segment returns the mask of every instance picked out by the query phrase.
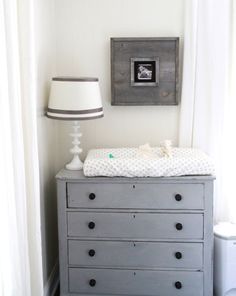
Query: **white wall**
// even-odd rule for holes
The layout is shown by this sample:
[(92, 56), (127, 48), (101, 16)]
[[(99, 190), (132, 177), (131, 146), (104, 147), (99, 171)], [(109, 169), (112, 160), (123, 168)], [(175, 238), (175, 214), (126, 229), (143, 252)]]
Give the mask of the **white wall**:
[[(184, 0), (148, 0), (144, 1), (138, 0), (42, 0), (36, 2), (35, 13), (36, 11), (38, 78), (38, 130), (40, 161), (40, 177), (41, 195), (44, 283), (46, 284), (57, 258), (58, 253), (57, 246), (57, 230), (55, 173), (59, 170), (70, 157), (68, 150), (70, 146), (68, 133), (71, 123), (51, 121), (44, 116), (47, 104), (50, 80), (53, 75), (99, 76), (103, 99), (105, 118), (99, 120), (82, 122), (84, 156), (89, 148), (99, 147), (135, 146), (148, 142), (152, 145), (158, 145), (160, 140), (168, 138), (177, 144), (179, 112), (179, 106), (168, 107), (164, 106), (120, 107), (110, 106), (110, 37), (154, 36), (183, 36), (183, 10)], [(59, 136), (56, 134), (59, 129)]]
[[(110, 89), (110, 37), (134, 37), (183, 36), (183, 14), (184, 0), (113, 0), (56, 0), (56, 71), (57, 75), (94, 76), (99, 77), (103, 100), (105, 115), (104, 119), (82, 122), (82, 130), (84, 134), (81, 142), (84, 149), (83, 157), (88, 149), (98, 147), (136, 146), (148, 142), (152, 145), (158, 145), (161, 139), (171, 139), (177, 145), (179, 114), (179, 106), (159, 106), (121, 107), (110, 105), (111, 96)], [(68, 151), (70, 140), (67, 134), (70, 123), (59, 123), (60, 135), (61, 158), (64, 162), (70, 158)]]
[(82, 123), (84, 156), (89, 148), (99, 147), (135, 146), (148, 142), (152, 145), (158, 145), (160, 140), (168, 138), (177, 143), (179, 112), (179, 106), (168, 107), (164, 106), (120, 107), (110, 106), (110, 37), (154, 36), (183, 36), (183, 10), (184, 0), (148, 0), (144, 1), (138, 0), (41, 0), (35, 2), (37, 34), (38, 88), (38, 135), (40, 159), (40, 177), (41, 195), (44, 283), (46, 284), (58, 256), (57, 243), (57, 229), (55, 173), (61, 168), (70, 157), (68, 150), (70, 143), (68, 132), (71, 123), (53, 121), (46, 118), (44, 114), (47, 104), (50, 80), (53, 75), (99, 76), (103, 99), (105, 118)]
[(54, 32), (55, 19), (54, 15), (55, 13), (54, 0), (41, 0), (39, 1), (35, 1), (35, 13), (36, 37), (35, 35), (36, 45), (37, 75), (38, 111), (37, 112), (38, 116), (37, 120), (38, 126), (39, 158), (40, 174), (41, 214), (42, 220), (42, 238), (43, 260), (43, 272), (44, 286), (47, 285), (49, 277), (57, 260), (58, 256), (57, 229), (57, 215), (55, 175), (61, 165), (57, 158), (57, 150), (56, 148), (58, 144), (57, 133), (57, 124), (55, 121), (47, 119), (45, 116), (45, 112), (47, 105), (51, 78), (54, 74), (55, 70), (55, 30)]

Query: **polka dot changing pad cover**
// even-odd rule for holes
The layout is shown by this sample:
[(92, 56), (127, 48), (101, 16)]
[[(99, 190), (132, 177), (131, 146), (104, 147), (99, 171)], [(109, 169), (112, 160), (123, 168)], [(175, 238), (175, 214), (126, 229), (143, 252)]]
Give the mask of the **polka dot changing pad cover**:
[(161, 147), (154, 147), (147, 155), (140, 153), (139, 148), (123, 148), (101, 149), (96, 149), (90, 150), (84, 163), (84, 175), (89, 177), (102, 176), (113, 177), (117, 176), (124, 177), (166, 177), (175, 176), (198, 175), (214, 175), (214, 168), (213, 163), (210, 157), (200, 150), (189, 148), (172, 148), (172, 157), (167, 157), (163, 156)]

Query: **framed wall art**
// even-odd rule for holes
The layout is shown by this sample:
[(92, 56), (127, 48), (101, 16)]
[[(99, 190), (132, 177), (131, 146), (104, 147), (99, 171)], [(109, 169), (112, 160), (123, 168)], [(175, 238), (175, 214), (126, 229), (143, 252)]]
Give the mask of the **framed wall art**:
[(179, 67), (179, 37), (174, 38), (111, 38), (111, 88), (112, 96), (111, 105), (178, 105), (178, 99)]
[(159, 82), (159, 58), (157, 57), (152, 57), (150, 58), (131, 58), (131, 86), (158, 86)]

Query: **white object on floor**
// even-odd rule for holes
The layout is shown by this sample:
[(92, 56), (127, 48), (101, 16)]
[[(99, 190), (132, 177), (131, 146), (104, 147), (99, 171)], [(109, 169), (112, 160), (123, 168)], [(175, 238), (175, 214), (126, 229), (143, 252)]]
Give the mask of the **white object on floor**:
[(215, 296), (236, 296), (236, 276), (235, 278), (236, 272), (236, 224), (226, 222), (222, 222), (224, 223), (220, 223), (214, 227), (214, 244), (215, 242), (214, 249), (214, 286)]
[(171, 176), (194, 175), (210, 175), (214, 174), (214, 167), (210, 158), (203, 152), (197, 149), (185, 148), (172, 148), (172, 158), (163, 157), (161, 147), (156, 147), (151, 149), (152, 155), (153, 156), (146, 158), (139, 154), (139, 148), (124, 148), (102, 149), (98, 149), (90, 150), (84, 163), (84, 167), (83, 168), (85, 176), (106, 176), (113, 177), (117, 176), (128, 177), (154, 177)]

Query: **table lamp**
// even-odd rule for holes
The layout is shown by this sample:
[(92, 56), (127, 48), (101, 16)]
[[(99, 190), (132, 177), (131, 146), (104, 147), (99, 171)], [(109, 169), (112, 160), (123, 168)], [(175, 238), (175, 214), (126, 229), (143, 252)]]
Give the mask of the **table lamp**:
[(69, 150), (73, 155), (72, 161), (66, 165), (66, 168), (70, 170), (81, 170), (83, 167), (83, 163), (80, 159), (79, 155), (82, 151), (79, 139), (82, 135), (79, 131), (80, 126), (79, 123), (80, 120), (89, 120), (104, 117), (99, 86), (98, 78), (86, 78), (64, 77), (54, 77), (52, 80), (49, 101), (46, 115), (48, 118), (60, 120), (70, 120), (74, 121), (73, 129), (73, 133), (69, 134), (73, 137), (72, 143), (74, 146)]

